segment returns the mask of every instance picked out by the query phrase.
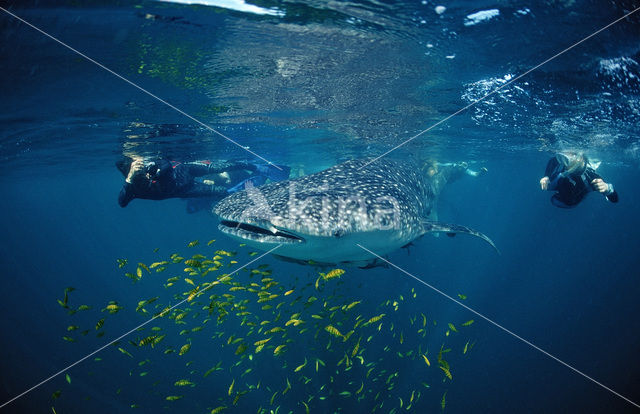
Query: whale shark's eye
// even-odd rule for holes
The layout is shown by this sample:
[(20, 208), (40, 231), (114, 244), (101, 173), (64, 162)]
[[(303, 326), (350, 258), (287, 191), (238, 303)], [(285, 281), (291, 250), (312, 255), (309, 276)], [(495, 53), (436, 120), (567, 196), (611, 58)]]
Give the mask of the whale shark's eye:
[(336, 231), (333, 234), (334, 237), (339, 238), (343, 236), (344, 236), (345, 233), (344, 230), (340, 229)]

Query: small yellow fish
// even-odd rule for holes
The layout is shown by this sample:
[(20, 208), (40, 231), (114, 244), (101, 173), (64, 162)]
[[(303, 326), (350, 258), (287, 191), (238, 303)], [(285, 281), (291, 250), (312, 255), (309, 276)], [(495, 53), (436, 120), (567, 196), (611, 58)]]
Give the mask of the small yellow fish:
[(143, 338), (143, 339), (139, 341), (138, 346), (145, 346), (153, 343), (153, 342), (156, 337), (157, 336), (148, 336), (150, 337)]
[(189, 343), (187, 343), (180, 348), (179, 355), (183, 355), (190, 350), (191, 346), (191, 344)]
[(472, 324), (473, 322), (474, 324), (474, 320), (472, 319), (467, 321), (463, 323), (462, 322), (462, 326), (468, 326)]
[(325, 332), (326, 331), (332, 335), (338, 337), (343, 337), (343, 336), (338, 329), (331, 325), (327, 325), (325, 328)]
[(120, 347), (118, 347), (118, 349), (120, 352), (133, 358), (133, 355), (129, 353), (129, 352), (124, 349)]
[(346, 306), (346, 310), (349, 310), (358, 304), (362, 302), (360, 301), (356, 301), (351, 303)]
[(323, 276), (323, 277), (325, 280), (329, 280), (334, 278), (342, 276), (345, 272), (343, 269), (333, 269)]
[(294, 369), (294, 372), (297, 372), (303, 369), (307, 364), (307, 360), (305, 357), (304, 363), (300, 365)]
[(256, 341), (254, 344), (254, 346), (258, 346), (263, 345), (270, 341), (273, 338), (267, 338), (267, 339)]
[(154, 269), (160, 266), (164, 266), (169, 264), (169, 262), (167, 261), (162, 261), (160, 262), (156, 262), (152, 263), (149, 267), (150, 269)]
[(168, 401), (175, 401), (180, 399), (184, 397), (182, 396), (167, 396), (166, 399)]
[(234, 353), (236, 354), (234, 355), (240, 355), (244, 353), (247, 347), (246, 346), (244, 343), (240, 343), (237, 348)]
[(354, 348), (352, 352), (352, 357), (356, 357), (355, 356), (359, 350), (360, 342), (362, 338), (360, 337)]
[(386, 316), (383, 312), (383, 314), (378, 315), (371, 318), (366, 322), (362, 325), (365, 326), (366, 326), (376, 322), (383, 318), (385, 316)]
[(193, 289), (187, 298), (187, 301), (191, 301), (198, 295), (199, 291), (199, 287), (196, 287), (196, 289)]
[(452, 375), (447, 367), (441, 365), (440, 368), (441, 369), (443, 370), (447, 378), (450, 378), (448, 379), (452, 380)]
[(118, 305), (116, 304), (118, 303), (111, 303), (107, 305), (103, 311), (107, 310), (111, 314), (117, 313), (118, 311), (122, 309), (122, 307)]
[(95, 329), (98, 330), (102, 328), (104, 324), (105, 320), (104, 318), (100, 319), (96, 324)]
[(234, 378), (228, 389), (228, 395), (231, 396), (233, 391), (233, 388), (235, 383), (235, 379)]
[(204, 373), (203, 377), (205, 377), (205, 378), (213, 372), (221, 369), (220, 367), (221, 363), (219, 362), (217, 365), (211, 368)]
[(423, 354), (422, 357), (423, 355), (424, 360), (428, 367), (429, 365), (430, 367), (430, 362), (428, 358), (427, 359), (426, 355)]

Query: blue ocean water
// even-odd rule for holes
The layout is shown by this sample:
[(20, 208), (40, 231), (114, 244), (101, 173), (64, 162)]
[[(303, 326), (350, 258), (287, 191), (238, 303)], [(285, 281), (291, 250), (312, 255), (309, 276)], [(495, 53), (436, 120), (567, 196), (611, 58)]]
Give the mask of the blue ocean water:
[[(306, 313), (309, 331), (288, 333), (285, 353), (274, 356), (274, 342), (255, 352), (259, 335), (235, 316), (218, 325), (201, 305), (177, 324), (175, 316), (156, 319), (142, 332), (134, 332), (0, 409), (5, 412), (207, 412), (224, 405), (226, 412), (305, 412), (352, 412), (359, 410), (382, 412), (633, 412), (640, 401), (638, 305), (638, 208), (640, 92), (639, 11), (408, 143), (389, 156), (468, 162), (474, 168), (487, 167), (487, 175), (451, 183), (440, 197), (439, 219), (467, 225), (490, 235), (501, 251), (500, 256), (475, 238), (426, 236), (389, 256), (390, 261), (600, 383), (595, 383), (394, 268), (361, 269), (346, 265), (344, 276), (315, 289), (320, 269), (264, 257), (248, 268), (262, 271), (295, 294), (281, 296), (286, 310), (280, 325), (295, 312), (318, 311), (324, 302), (342, 306), (360, 301), (351, 311), (339, 311), (337, 318), (385, 316), (362, 331), (358, 353), (353, 351), (359, 332), (345, 342), (320, 329)], [(430, 2), (259, 1), (251, 8), (242, 2), (190, 5), (167, 2), (6, 2), (2, 7), (267, 159), (291, 167), (295, 175), (308, 174), (349, 159), (379, 156), (639, 6), (636, 1)], [(145, 272), (137, 284), (123, 274), (168, 258), (171, 254), (215, 256), (216, 249), (238, 253), (221, 261), (239, 266), (259, 257), (218, 232), (216, 217), (206, 212), (187, 214), (185, 200), (135, 200), (123, 210), (116, 201), (124, 179), (114, 164), (122, 155), (161, 156), (184, 161), (203, 159), (254, 159), (250, 154), (1, 10), (0, 157), (3, 163), (0, 266), (4, 275), (0, 324), (0, 404), (11, 399), (148, 320), (154, 310), (135, 312), (139, 301), (155, 297), (164, 305), (178, 302), (174, 294), (190, 290), (189, 283), (166, 287), (168, 277), (183, 274), (181, 264), (171, 264), (165, 273)], [(602, 162), (598, 170), (621, 194), (615, 206), (594, 193), (572, 211), (555, 208), (537, 183), (550, 156), (565, 149), (580, 149)], [(152, 333), (151, 325), (167, 336), (155, 347), (131, 345)], [(71, 315), (59, 303), (69, 286), (68, 306), (90, 305), (91, 309)], [(450, 367), (451, 380), (437, 360), (438, 351), (451, 348), (443, 354)], [(264, 283), (241, 270), (236, 277), (239, 283)], [(113, 315), (104, 310), (111, 300), (124, 308)], [(262, 305), (253, 298), (248, 309), (258, 315)], [(201, 325), (204, 330), (180, 335), (180, 331)], [(196, 386), (175, 386), (183, 378)], [(125, 258), (129, 264), (119, 269), (116, 260)], [(203, 376), (220, 361), (222, 369)], [(425, 337), (419, 332), (426, 315)], [(178, 355), (187, 342), (192, 349)], [(94, 327), (104, 317), (104, 328)]]

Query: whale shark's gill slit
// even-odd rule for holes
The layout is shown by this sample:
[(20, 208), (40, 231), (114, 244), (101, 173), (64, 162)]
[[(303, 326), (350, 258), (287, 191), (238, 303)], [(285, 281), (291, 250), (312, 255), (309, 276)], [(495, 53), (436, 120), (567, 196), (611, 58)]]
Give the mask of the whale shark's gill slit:
[(226, 220), (222, 220), (220, 223), (221, 226), (227, 227), (233, 229), (239, 229), (254, 234), (261, 234), (266, 236), (270, 236), (281, 237), (293, 240), (299, 241), (303, 241), (303, 239), (294, 235), (278, 230), (274, 232), (260, 227), (245, 223), (233, 221)]

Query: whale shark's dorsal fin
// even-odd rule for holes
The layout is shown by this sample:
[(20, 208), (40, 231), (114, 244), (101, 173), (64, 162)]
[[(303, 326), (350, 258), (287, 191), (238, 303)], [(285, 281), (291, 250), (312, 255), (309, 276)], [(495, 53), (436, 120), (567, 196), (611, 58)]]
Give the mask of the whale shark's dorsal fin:
[(478, 237), (482, 239), (488, 243), (495, 249), (498, 254), (500, 254), (500, 251), (489, 237), (482, 233), (469, 228), (465, 226), (454, 224), (449, 224), (426, 220), (423, 220), (422, 223), (424, 233), (435, 232), (440, 233), (444, 233), (450, 236), (454, 236), (458, 233), (462, 233), (472, 235)]

